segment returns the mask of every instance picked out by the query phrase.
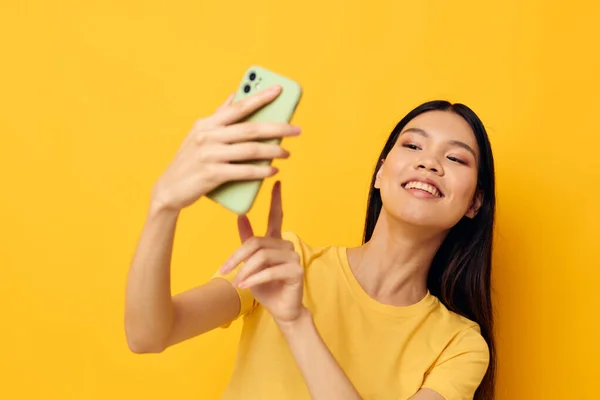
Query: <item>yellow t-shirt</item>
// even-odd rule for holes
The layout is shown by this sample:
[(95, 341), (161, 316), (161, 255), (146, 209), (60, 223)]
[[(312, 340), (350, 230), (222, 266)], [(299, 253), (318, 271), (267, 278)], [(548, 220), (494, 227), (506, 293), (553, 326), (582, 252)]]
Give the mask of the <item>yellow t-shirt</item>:
[[(430, 388), (441, 394), (447, 400), (466, 400), (472, 398), (488, 367), (489, 351), (477, 324), (450, 311), (430, 293), (415, 305), (400, 307), (382, 304), (370, 297), (355, 278), (349, 266), (345, 248), (336, 246), (311, 247), (294, 234), (286, 233), (283, 237), (293, 243), (305, 269), (304, 304), (311, 310), (318, 331), (339, 364), (365, 400), (409, 399), (421, 388)], [(307, 388), (285, 340), (268, 312), (254, 300), (249, 290), (240, 289), (241, 308), (239, 316), (243, 316), (244, 323), (233, 374), (222, 400), (248, 400), (311, 399)], [(224, 276), (217, 273), (214, 277), (222, 277), (231, 281), (236, 271)]]

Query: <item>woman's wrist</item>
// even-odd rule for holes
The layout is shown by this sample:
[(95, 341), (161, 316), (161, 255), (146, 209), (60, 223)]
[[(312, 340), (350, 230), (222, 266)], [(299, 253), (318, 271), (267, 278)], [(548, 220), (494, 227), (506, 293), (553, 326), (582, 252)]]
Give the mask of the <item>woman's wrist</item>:
[(180, 210), (176, 208), (171, 206), (166, 202), (164, 200), (154, 196), (151, 197), (149, 208), (149, 216), (152, 217), (163, 216), (178, 217)]
[(161, 214), (179, 214), (180, 210), (179, 208), (173, 205), (169, 198), (169, 194), (159, 186), (158, 182), (153, 188), (151, 193), (150, 204), (149, 210), (152, 215)]
[(289, 337), (297, 333), (302, 332), (308, 327), (314, 324), (311, 311), (307, 307), (302, 306), (300, 311), (297, 317), (292, 320), (282, 321), (275, 321), (280, 329), (284, 336)]

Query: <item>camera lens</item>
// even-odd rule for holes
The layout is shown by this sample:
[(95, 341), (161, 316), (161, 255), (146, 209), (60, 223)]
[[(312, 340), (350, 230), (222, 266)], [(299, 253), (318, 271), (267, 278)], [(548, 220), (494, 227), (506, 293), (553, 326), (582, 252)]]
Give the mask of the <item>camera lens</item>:
[(245, 93), (248, 93), (251, 89), (250, 85), (245, 85), (244, 90)]
[(256, 78), (256, 73), (252, 72), (249, 75), (249, 77), (250, 81), (254, 81)]

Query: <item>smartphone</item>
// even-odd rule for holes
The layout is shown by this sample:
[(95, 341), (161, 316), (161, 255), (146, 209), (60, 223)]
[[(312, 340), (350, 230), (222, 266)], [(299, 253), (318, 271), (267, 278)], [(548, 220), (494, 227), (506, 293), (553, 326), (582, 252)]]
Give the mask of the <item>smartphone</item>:
[[(234, 103), (276, 85), (281, 86), (282, 90), (278, 97), (274, 100), (243, 120), (244, 121), (277, 122), (290, 122), (299, 103), (302, 93), (301, 86), (296, 82), (260, 66), (251, 66), (246, 71), (235, 94)], [(235, 181), (228, 182), (214, 189), (205, 196), (239, 215), (246, 214), (251, 208), (259, 192), (263, 179), (257, 180)], [(245, 163), (260, 165), (270, 165), (271, 160), (245, 161)], [(261, 142), (279, 144), (282, 139), (269, 139)]]

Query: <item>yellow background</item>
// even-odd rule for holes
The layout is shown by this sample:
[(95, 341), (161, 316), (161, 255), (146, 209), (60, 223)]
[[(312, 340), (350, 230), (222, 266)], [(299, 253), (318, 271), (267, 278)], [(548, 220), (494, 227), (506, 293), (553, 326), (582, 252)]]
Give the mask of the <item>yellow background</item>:
[[(195, 119), (208, 114), (233, 91), (247, 65), (257, 63), (300, 81), (305, 93), (294, 121), (305, 129), (302, 137), (285, 142), (293, 157), (280, 163), (287, 230), (294, 230), (311, 243), (357, 244), (360, 240), (369, 178), (379, 150), (392, 127), (413, 106), (435, 97), (465, 102), (478, 112), (488, 128), (497, 162), (498, 212), (494, 273), (499, 359), (498, 399), (598, 399), (600, 345), (599, 312), (600, 257), (595, 229), (600, 221), (600, 136), (597, 117), (600, 88), (598, 75), (599, 7), (595, 2), (485, 1), (330, 1), (71, 1), (2, 1), (0, 8), (0, 224), (0, 299), (1, 309), (0, 398), (109, 399), (219, 398), (231, 370), (240, 324), (187, 342), (158, 355), (135, 356), (127, 350), (122, 323), (125, 276), (146, 212), (150, 190)], [(234, 216), (206, 199), (184, 211), (177, 232), (173, 273), (174, 292), (204, 282), (238, 244)], [(251, 214), (260, 233), (265, 226), (268, 190), (264, 190)]]

